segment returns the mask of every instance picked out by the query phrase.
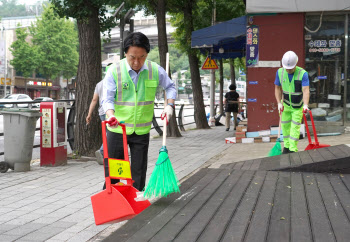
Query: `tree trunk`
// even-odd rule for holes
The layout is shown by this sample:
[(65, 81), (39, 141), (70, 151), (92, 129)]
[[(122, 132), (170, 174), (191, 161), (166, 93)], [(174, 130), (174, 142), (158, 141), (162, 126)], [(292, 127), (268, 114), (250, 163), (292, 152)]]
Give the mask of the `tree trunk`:
[[(194, 49), (193, 51), (189, 45), (187, 52), (189, 60), (190, 69), (193, 95), (194, 107), (194, 117), (197, 129), (206, 129), (210, 128), (208, 124), (205, 112), (201, 82), (199, 70), (199, 59)], [(189, 0), (185, 2), (184, 11), (185, 33), (186, 39), (188, 43), (191, 43), (191, 35), (193, 30), (194, 30), (193, 26), (193, 22), (192, 11), (194, 7), (195, 1)]]
[(78, 155), (89, 156), (94, 156), (94, 152), (100, 147), (102, 142), (101, 135), (101, 125), (97, 110), (93, 112), (90, 124), (87, 127), (85, 119), (88, 114), (89, 105), (92, 99), (96, 84), (100, 81), (102, 76), (101, 57), (101, 50), (100, 29), (98, 15), (98, 9), (91, 7), (92, 14), (86, 21), (78, 20), (77, 24), (78, 26), (79, 42), (80, 46), (79, 51), (79, 61), (76, 88), (76, 124), (74, 132), (74, 150)]
[[(166, 66), (166, 54), (168, 51), (167, 35), (166, 30), (166, 5), (165, 0), (159, 0), (157, 1), (156, 12), (157, 19), (158, 37), (158, 43), (160, 60), (160, 64), (165, 70)], [(169, 120), (169, 124), (167, 127), (167, 136), (172, 137), (180, 137), (182, 136), (178, 128), (176, 118), (176, 113), (175, 111), (173, 117)], [(169, 73), (168, 74), (170, 78), (171, 76), (170, 71), (170, 67), (169, 69)]]
[(223, 87), (224, 83), (223, 78), (223, 61), (224, 60), (220, 59), (220, 70), (219, 68), (220, 76), (220, 91), (219, 104), (220, 114), (223, 114), (224, 110), (223, 112)]
[(230, 59), (229, 64), (230, 62), (230, 68), (231, 80), (231, 84), (236, 84), (235, 79), (235, 72), (234, 63), (234, 59)]

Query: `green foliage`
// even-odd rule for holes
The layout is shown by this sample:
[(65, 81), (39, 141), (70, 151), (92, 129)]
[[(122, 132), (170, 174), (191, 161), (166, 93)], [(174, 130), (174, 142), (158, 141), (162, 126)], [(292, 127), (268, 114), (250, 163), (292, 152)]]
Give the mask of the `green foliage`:
[(0, 0), (0, 19), (6, 17), (10, 17), (25, 16), (29, 15), (27, 12), (24, 4), (17, 4), (17, 0)]
[(14, 67), (17, 72), (22, 72), (22, 73), (24, 77), (28, 77), (32, 76), (33, 73), (37, 66), (36, 63), (36, 57), (37, 53), (35, 47), (33, 45), (26, 41), (27, 35), (28, 37), (27, 28), (17, 28), (16, 31), (17, 40), (13, 42), (10, 49), (12, 53), (14, 59), (10, 62)]
[(38, 71), (48, 79), (52, 79), (63, 73), (64, 77), (68, 78), (76, 74), (78, 61), (78, 56), (77, 47), (78, 43), (77, 34), (74, 28), (74, 23), (68, 20), (59, 17), (53, 10), (52, 6), (48, 5), (44, 9), (41, 19), (37, 19), (36, 25), (31, 25), (30, 31), (33, 38), (32, 40), (37, 50), (37, 57)]

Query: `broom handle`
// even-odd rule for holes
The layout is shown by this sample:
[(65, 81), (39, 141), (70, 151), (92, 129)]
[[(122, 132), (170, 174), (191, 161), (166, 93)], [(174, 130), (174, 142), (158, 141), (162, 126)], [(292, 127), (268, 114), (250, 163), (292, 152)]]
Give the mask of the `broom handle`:
[(278, 131), (278, 135), (277, 139), (280, 139), (281, 127), (281, 115), (279, 115), (279, 124)]
[(166, 146), (166, 142), (167, 128), (167, 117), (165, 116), (163, 120), (164, 124), (163, 127), (164, 125), (163, 132), (163, 144), (161, 145)]

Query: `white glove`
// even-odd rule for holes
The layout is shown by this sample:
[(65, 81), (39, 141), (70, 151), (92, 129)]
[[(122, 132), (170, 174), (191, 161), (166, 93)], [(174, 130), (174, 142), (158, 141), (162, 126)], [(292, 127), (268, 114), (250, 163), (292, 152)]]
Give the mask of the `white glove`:
[(309, 110), (308, 105), (304, 104), (303, 107), (303, 113), (307, 113)]
[(164, 109), (162, 115), (161, 114), (162, 119), (166, 116), (168, 123), (173, 114), (174, 108), (169, 105), (167, 105)]
[(282, 103), (278, 103), (278, 109), (280, 114), (283, 112), (284, 108), (283, 104)]
[(107, 119), (108, 124), (107, 122), (107, 125), (108, 127), (113, 128), (117, 128), (118, 126), (118, 121), (114, 115), (113, 115), (111, 116)]

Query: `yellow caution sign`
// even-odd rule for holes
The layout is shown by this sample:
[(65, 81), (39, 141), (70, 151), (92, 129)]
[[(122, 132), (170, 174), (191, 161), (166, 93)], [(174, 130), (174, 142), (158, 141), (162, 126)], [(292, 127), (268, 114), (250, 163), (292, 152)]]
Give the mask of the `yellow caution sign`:
[(208, 56), (205, 61), (204, 64), (203, 64), (201, 69), (203, 70), (214, 69), (218, 69), (218, 66), (216, 62)]
[(113, 159), (109, 159), (109, 165), (110, 173), (110, 177), (123, 178), (127, 179), (131, 179), (131, 175), (130, 164), (128, 161), (122, 160)]

